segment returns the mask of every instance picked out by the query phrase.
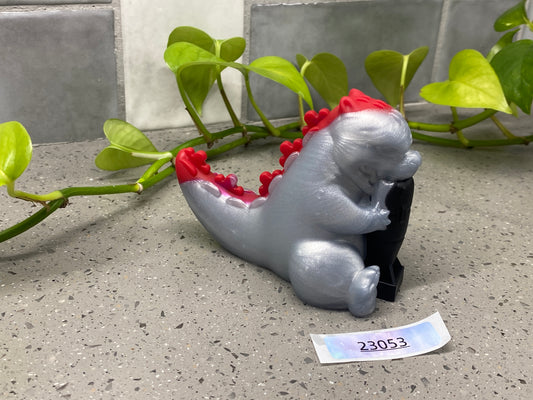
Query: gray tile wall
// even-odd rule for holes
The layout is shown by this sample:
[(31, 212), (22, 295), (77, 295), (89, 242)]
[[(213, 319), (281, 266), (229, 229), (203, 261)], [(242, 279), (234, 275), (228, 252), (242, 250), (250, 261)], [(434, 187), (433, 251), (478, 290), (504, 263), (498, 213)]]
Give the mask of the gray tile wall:
[(496, 18), (507, 9), (517, 3), (517, 0), (473, 0), (469, 1), (459, 0), (450, 0), (445, 4), (444, 13), (446, 16), (441, 27), (441, 42), (439, 48), (439, 57), (435, 60), (434, 71), (435, 72), (434, 79), (438, 81), (447, 79), (448, 75), (448, 65), (453, 56), (459, 51), (468, 48), (472, 48), (477, 50), (484, 54), (488, 53), (493, 45), (500, 37), (501, 33), (495, 32), (493, 28), (493, 23)]
[[(48, 8), (0, 8), (0, 121), (18, 120), (25, 126), (35, 143), (65, 141), (80, 141), (102, 137), (102, 126), (105, 120), (111, 117), (122, 116), (118, 103), (117, 66), (115, 55), (114, 10), (108, 6), (85, 8), (70, 7)], [(0, 4), (28, 4), (37, 2), (23, 1), (4, 1)], [(65, 1), (46, 1), (42, 3), (65, 3)]]
[[(421, 46), (428, 45), (431, 49), (428, 59), (434, 58), (442, 10), (443, 0), (381, 0), (379, 1), (333, 2), (320, 4), (268, 5), (252, 5), (250, 28), (250, 60), (266, 55), (276, 55), (295, 61), (295, 54), (300, 53), (310, 59), (316, 54), (322, 52), (330, 52), (341, 58), (347, 66), (349, 77), (349, 87), (358, 88), (375, 97), (379, 93), (373, 89), (364, 69), (364, 61), (367, 55), (375, 50), (388, 49), (408, 53)], [(262, 96), (258, 100), (260, 107), (271, 116), (288, 117), (297, 113), (294, 95), (262, 78), (256, 78), (253, 82), (256, 93), (269, 93), (266, 100)], [(407, 99), (414, 100), (423, 81), (429, 80), (431, 75), (431, 63), (425, 63), (420, 71), (417, 81), (412, 83)], [(275, 98), (276, 102), (270, 102), (267, 98)]]
[[(406, 93), (407, 101), (420, 101), (418, 94), (420, 88), (429, 82), (447, 79), (449, 62), (455, 53), (466, 48), (474, 48), (486, 54), (500, 36), (491, 26), (501, 12), (517, 3), (516, 0), (364, 0), (347, 2), (330, 1), (321, 3), (305, 4), (290, 2), (283, 4), (260, 4), (256, 1), (250, 1), (250, 44), (249, 61), (265, 55), (275, 55), (294, 60), (295, 54), (300, 53), (309, 58), (320, 52), (327, 51), (340, 57), (348, 68), (349, 86), (358, 88), (373, 96), (379, 96), (364, 70), (364, 60), (370, 52), (381, 49), (394, 50), (406, 54), (421, 46), (429, 46), (429, 53)], [(284, 89), (262, 78), (255, 78), (253, 83), (260, 107), (269, 117), (287, 117), (297, 114), (296, 96)], [(254, 111), (249, 106), (245, 114), (252, 119), (257, 118)]]
[(0, 5), (46, 5), (69, 4), (86, 4), (95, 3), (93, 4), (100, 3), (111, 3), (111, 0), (41, 0), (43, 1), (35, 0), (0, 0)]
[[(35, 143), (63, 141), (81, 141), (102, 137), (102, 123), (109, 118), (124, 118), (124, 75), (121, 71), (123, 54), (121, 46), (120, 0), (0, 0), (0, 121), (19, 120), (27, 127)], [(325, 51), (338, 55), (348, 66), (350, 85), (378, 97), (364, 71), (364, 60), (371, 51), (385, 48), (407, 53), (420, 46), (429, 45), (430, 51), (407, 94), (408, 101), (419, 101), (418, 89), (430, 81), (446, 79), (449, 59), (462, 48), (475, 48), (485, 53), (499, 36), (492, 28), (492, 22), (501, 11), (515, 4), (518, 0), (324, 0), (302, 4), (302, 0), (245, 0), (245, 37), (248, 41), (247, 61), (266, 55), (278, 55), (294, 61), (296, 52), (309, 57)], [(284, 117), (297, 115), (295, 98), (284, 89), (256, 76), (251, 83), (261, 107), (272, 117)], [(254, 113), (245, 108), (244, 115), (255, 119)], [(138, 3), (128, 2), (127, 7), (143, 7)], [(175, 0), (185, 5), (188, 0)], [(527, 7), (532, 11), (532, 0)]]

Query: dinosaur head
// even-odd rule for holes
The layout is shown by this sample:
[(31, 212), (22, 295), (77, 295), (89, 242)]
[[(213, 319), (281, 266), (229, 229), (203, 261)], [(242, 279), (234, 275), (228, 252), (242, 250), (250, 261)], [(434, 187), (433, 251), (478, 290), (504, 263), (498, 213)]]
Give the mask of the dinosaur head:
[(398, 111), (382, 101), (373, 99), (354, 89), (349, 95), (341, 99), (339, 105), (330, 112), (322, 111), (306, 117), (308, 123), (307, 134), (327, 128), (333, 142), (333, 157), (342, 173), (353, 180), (359, 181), (360, 185), (370, 190), (372, 186), (380, 180), (397, 181), (409, 178), (415, 173), (420, 164), (420, 156), (418, 152), (409, 150), (412, 143), (412, 138), (410, 130), (406, 121)]

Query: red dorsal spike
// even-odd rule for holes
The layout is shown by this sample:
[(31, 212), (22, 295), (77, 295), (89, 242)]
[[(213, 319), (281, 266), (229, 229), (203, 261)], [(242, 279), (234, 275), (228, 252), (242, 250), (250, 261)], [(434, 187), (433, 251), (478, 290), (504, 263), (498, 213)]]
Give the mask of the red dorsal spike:
[(302, 149), (303, 145), (303, 140), (300, 138), (296, 138), (293, 143), (294, 147), (294, 151), (298, 151), (298, 152)]
[(190, 153), (190, 158), (194, 163), (195, 165), (200, 166), (204, 164), (206, 162), (207, 156), (206, 152), (202, 150), (198, 150), (200, 151)]
[(304, 115), (304, 119), (307, 124), (302, 130), (304, 137), (308, 132), (312, 128), (320, 124), (329, 114), (330, 110), (323, 108), (318, 113), (313, 110), (309, 111)]
[(280, 148), (282, 155), (279, 160), (279, 162), (282, 167), (284, 166), (287, 159), (291, 154), (295, 152), (299, 152), (302, 148), (303, 146), (303, 142), (301, 138), (296, 138), (293, 142), (289, 141), (288, 140), (281, 143)]
[(193, 148), (186, 148), (181, 150), (176, 157), (175, 161), (176, 171), (179, 181), (182, 182), (189, 180), (195, 177), (198, 173), (198, 165), (191, 157), (195, 152)]
[(207, 154), (201, 150), (196, 152), (192, 147), (180, 150), (175, 160), (176, 173), (180, 184), (189, 181), (201, 180), (210, 182), (216, 185), (224, 192), (228, 195), (236, 197), (249, 204), (259, 197), (252, 191), (246, 190), (241, 186), (237, 184), (237, 176), (233, 174), (224, 175), (215, 173), (210, 171), (210, 166), (206, 162), (207, 158)]
[(270, 184), (275, 177), (279, 175), (282, 175), (284, 171), (279, 169), (272, 172), (265, 171), (260, 175), (259, 179), (262, 184), (259, 189), (259, 194), (262, 196), (266, 197), (269, 193), (269, 188)]
[(319, 121), (322, 120), (327, 117), (327, 116), (330, 112), (330, 110), (326, 108), (324, 108), (320, 110), (318, 116), (319, 114)]
[(362, 92), (356, 89), (352, 89), (348, 96), (341, 98), (339, 105), (332, 110), (323, 109), (318, 112), (314, 111), (309, 111), (304, 118), (307, 124), (307, 126), (302, 129), (302, 133), (305, 135), (310, 132), (314, 132), (326, 127), (335, 120), (338, 116), (342, 114), (361, 111), (370, 109), (388, 111), (393, 109), (390, 105), (380, 100), (369, 97)]
[(259, 178), (261, 183), (264, 185), (268, 185), (272, 179), (272, 175), (270, 172), (266, 171), (265, 171), (261, 173)]
[(288, 140), (285, 141), (280, 144), (280, 150), (283, 155), (287, 156), (291, 154), (294, 150), (293, 149), (293, 143)]
[(241, 186), (235, 186), (232, 190), (233, 193), (238, 196), (242, 196), (244, 193), (244, 188)]
[(351, 112), (357, 111), (357, 105), (355, 101), (350, 97), (343, 97), (340, 101), (338, 106), (339, 110), (339, 114), (343, 114)]
[(310, 111), (309, 111), (305, 114), (304, 119), (306, 123), (308, 126), (312, 126), (316, 125), (319, 121), (318, 113), (316, 111), (312, 110)]

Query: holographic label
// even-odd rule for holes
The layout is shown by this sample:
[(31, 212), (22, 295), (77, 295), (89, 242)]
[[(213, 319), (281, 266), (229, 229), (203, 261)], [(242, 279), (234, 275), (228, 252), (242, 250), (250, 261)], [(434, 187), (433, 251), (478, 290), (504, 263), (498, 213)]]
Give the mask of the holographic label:
[(419, 322), (401, 327), (382, 330), (326, 335), (310, 334), (318, 356), (321, 363), (336, 363), (356, 361), (382, 360), (409, 357), (429, 352), (444, 346), (451, 338), (447, 329), (439, 313), (438, 312)]

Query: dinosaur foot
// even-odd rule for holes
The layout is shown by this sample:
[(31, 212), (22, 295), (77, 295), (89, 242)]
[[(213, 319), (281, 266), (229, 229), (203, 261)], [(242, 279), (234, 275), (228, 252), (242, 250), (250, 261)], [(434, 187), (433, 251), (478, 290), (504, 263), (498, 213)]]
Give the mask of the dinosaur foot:
[(354, 277), (348, 291), (348, 307), (350, 312), (357, 317), (363, 317), (372, 313), (375, 309), (377, 292), (377, 286), (379, 282), (380, 270), (378, 266), (369, 266), (359, 271)]

